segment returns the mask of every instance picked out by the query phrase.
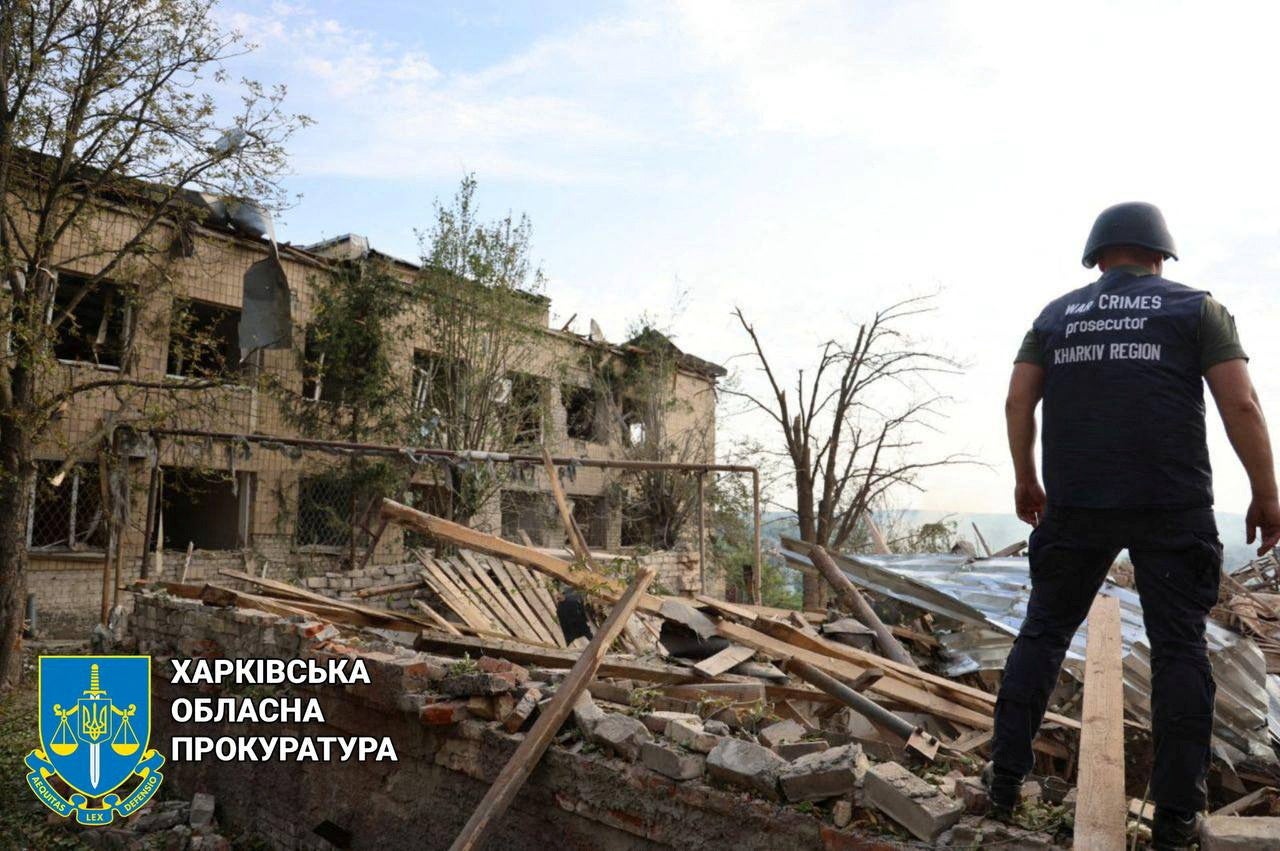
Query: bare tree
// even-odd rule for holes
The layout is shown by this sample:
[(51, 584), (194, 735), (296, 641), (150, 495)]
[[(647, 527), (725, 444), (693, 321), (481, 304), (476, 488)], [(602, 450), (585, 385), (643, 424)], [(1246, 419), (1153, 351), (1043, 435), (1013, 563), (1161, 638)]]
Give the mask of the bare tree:
[[(114, 296), (139, 307), (168, 282), (170, 265), (190, 245), (189, 224), (208, 211), (207, 199), (254, 199), (268, 208), (282, 197), (275, 178), (284, 165), (283, 141), (306, 119), (282, 112), (283, 91), (244, 81), (237, 111), (220, 114), (210, 90), (227, 85), (220, 61), (245, 50), (238, 33), (223, 31), (215, 20), (211, 0), (8, 0), (0, 5), (0, 268), (4, 277), (0, 323), (0, 500), (0, 689), (18, 682), (27, 559), (24, 533), (36, 445), (49, 437), (51, 423), (87, 394), (107, 400), (125, 421), (161, 396), (208, 387), (210, 380), (175, 382), (139, 373), (128, 327), (112, 370), (62, 368), (54, 354), (56, 344), (78, 338), (97, 361), (107, 322), (96, 328), (78, 328), (77, 309), (88, 298)], [(61, 269), (75, 270), (77, 276), (58, 276)]]
[[(773, 367), (756, 330), (739, 309), (734, 312), (752, 344), (751, 357), (767, 381), (770, 396), (757, 395), (742, 389), (726, 389), (772, 420), (779, 430), (783, 447), (770, 453), (782, 460), (794, 492), (794, 511), (802, 540), (831, 549), (840, 549), (860, 534), (866, 514), (895, 486), (913, 487), (920, 471), (967, 460), (959, 455), (932, 456), (923, 452), (918, 431), (929, 426), (945, 399), (931, 388), (929, 377), (958, 371), (958, 364), (947, 357), (916, 348), (901, 327), (928, 309), (928, 297), (916, 297), (889, 305), (860, 327), (851, 344), (830, 339), (822, 346), (816, 367), (808, 374), (798, 369), (791, 392)], [(826, 595), (818, 577), (804, 576), (804, 607), (821, 608)]]

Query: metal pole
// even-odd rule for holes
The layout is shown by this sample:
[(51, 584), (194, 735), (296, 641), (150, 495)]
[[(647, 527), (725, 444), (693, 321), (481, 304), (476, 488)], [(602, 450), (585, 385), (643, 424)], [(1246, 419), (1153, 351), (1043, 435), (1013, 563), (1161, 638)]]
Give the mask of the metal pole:
[(753, 604), (761, 605), (762, 586), (761, 581), (762, 568), (761, 543), (761, 496), (760, 475), (757, 469), (752, 468), (754, 531), (754, 557), (753, 586), (751, 590)]
[(702, 593), (706, 593), (706, 522), (705, 499), (705, 483), (706, 475), (703, 471), (697, 474), (698, 493), (697, 495), (699, 564), (700, 576), (700, 588)]
[(160, 473), (160, 466), (158, 456), (152, 467), (148, 487), (148, 496), (144, 527), (143, 545), (141, 549), (140, 578), (147, 579), (150, 575), (148, 556), (155, 533)]
[[(419, 456), (487, 460), (496, 462), (542, 464), (544, 459), (539, 455), (471, 450), (456, 450), (286, 437), (261, 434), (243, 434), (192, 429), (154, 429), (149, 432), (153, 435), (288, 445), (309, 448), (325, 448), (402, 456), (407, 453)], [(691, 463), (582, 458), (570, 456), (553, 456), (551, 460), (555, 465), (644, 471), (719, 472), (759, 474), (754, 466), (710, 463), (703, 464)]]

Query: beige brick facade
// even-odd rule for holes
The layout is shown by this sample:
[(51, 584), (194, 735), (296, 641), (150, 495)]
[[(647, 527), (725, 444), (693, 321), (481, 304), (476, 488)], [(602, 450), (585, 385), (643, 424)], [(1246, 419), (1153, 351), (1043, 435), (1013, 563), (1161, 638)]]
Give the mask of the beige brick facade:
[[(78, 395), (37, 453), (44, 476), (71, 455), (84, 461), (59, 488), (60, 496), (32, 500), (30, 585), (47, 630), (66, 631), (97, 620), (105, 555), (100, 539), (87, 534), (97, 481), (97, 453), (104, 422), (123, 410), (144, 411), (151, 426), (288, 437), (298, 436), (274, 397), (246, 380), (245, 385), (191, 391), (192, 402), (177, 405), (141, 391), (118, 394), (108, 390)], [(338, 571), (350, 555), (350, 545), (310, 542), (299, 535), (300, 494), (311, 476), (341, 466), (341, 456), (211, 441), (165, 439), (159, 453), (165, 477), (196, 469), (234, 473), (234, 493), (225, 485), (193, 511), (199, 515), (165, 518), (164, 579), (178, 579), (188, 559), (180, 536), (192, 535), (218, 544), (196, 548), (187, 578), (213, 577), (221, 567), (269, 571), (270, 576), (287, 579)], [(113, 276), (126, 285), (144, 276), (164, 275), (165, 283), (147, 285), (149, 297), (134, 308), (135, 358), (130, 375), (152, 381), (171, 381), (170, 319), (177, 298), (239, 312), (246, 269), (269, 254), (266, 242), (210, 229), (196, 230), (190, 255), (171, 260), (160, 271), (139, 265)], [(570, 437), (561, 386), (590, 383), (578, 364), (585, 347), (601, 348), (581, 337), (547, 327), (547, 301), (539, 300), (531, 312), (539, 327), (520, 370), (546, 380), (543, 436), (553, 454), (598, 459), (623, 457), (619, 435), (591, 442)], [(258, 368), (301, 392), (303, 379), (297, 354), (314, 308), (314, 284), (353, 243), (340, 240), (310, 251), (282, 245), (280, 255), (292, 295), (293, 349), (262, 351)], [(714, 462), (715, 370), (694, 365), (676, 370), (671, 389), (674, 401), (666, 424), (669, 434), (697, 434), (698, 455), (681, 459), (696, 463)], [(148, 463), (140, 456), (130, 461), (130, 509), (119, 575), (126, 582), (140, 575), (147, 504)], [(127, 219), (107, 211), (91, 233), (69, 240), (58, 271), (61, 276), (95, 272), (92, 262), (75, 260), (100, 244), (128, 237)], [(425, 306), (407, 319), (392, 360), (409, 383), (414, 350), (429, 348)], [(582, 467), (564, 485), (571, 499), (605, 498), (624, 474)], [(44, 378), (54, 386), (114, 373), (111, 366), (65, 360)], [(605, 500), (594, 544), (614, 552), (624, 545), (617, 509)], [(408, 560), (403, 533), (395, 529), (385, 535), (369, 563), (392, 564)], [(543, 471), (532, 467), (504, 489), (544, 495), (547, 487)], [(503, 531), (502, 497), (496, 495), (472, 525), (496, 533)], [(671, 587), (688, 586), (688, 554), (672, 561)], [(559, 546), (558, 525), (548, 513), (546, 543)], [(67, 524), (75, 527), (78, 552), (67, 548)], [(413, 477), (415, 482), (430, 482), (433, 472), (428, 464)], [(68, 493), (69, 484), (80, 488), (75, 516)], [(689, 544), (696, 574), (697, 545)]]

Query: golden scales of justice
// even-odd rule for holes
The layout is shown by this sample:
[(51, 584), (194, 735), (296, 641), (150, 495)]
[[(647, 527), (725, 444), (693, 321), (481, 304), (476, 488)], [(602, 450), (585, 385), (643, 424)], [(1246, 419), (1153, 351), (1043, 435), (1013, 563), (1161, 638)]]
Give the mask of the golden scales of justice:
[[(113, 751), (120, 756), (130, 756), (136, 752), (140, 743), (128, 720), (136, 714), (136, 704), (130, 704), (125, 710), (115, 707), (106, 692), (99, 684), (99, 664), (93, 663), (90, 667), (90, 685), (74, 707), (64, 710), (60, 704), (54, 704), (52, 711), (61, 720), (50, 742), (51, 749), (57, 756), (69, 756), (75, 752), (80, 743), (67, 719), (79, 712), (80, 734), (89, 748), (89, 770), (91, 787), (96, 790), (100, 779), (100, 747), (103, 739), (109, 738)], [(120, 724), (115, 723), (115, 717), (120, 717)]]

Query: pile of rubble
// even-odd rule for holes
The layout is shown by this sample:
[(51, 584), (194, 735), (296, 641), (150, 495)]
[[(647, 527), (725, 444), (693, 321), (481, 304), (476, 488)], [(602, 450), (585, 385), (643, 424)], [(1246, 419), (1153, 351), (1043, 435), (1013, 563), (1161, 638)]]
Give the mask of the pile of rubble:
[[(243, 574), (227, 573), (225, 583), (139, 588), (306, 621), (308, 639), (338, 653), (363, 644), (412, 645), (421, 681), (398, 702), (428, 728), (480, 727), (527, 742), (540, 736), (539, 718), (555, 720), (545, 746), (604, 760), (679, 787), (720, 789), (819, 819), (833, 831), (943, 847), (968, 847), (995, 842), (1010, 848), (1064, 848), (1072, 843), (1078, 797), (1071, 781), (1080, 769), (1081, 692), (1078, 665), (1065, 674), (1035, 745), (1038, 763), (1010, 825), (983, 818), (989, 804), (978, 776), (988, 756), (998, 675), (985, 661), (1008, 648), (999, 605), (1016, 609), (1018, 593), (1007, 588), (983, 598), (991, 576), (1005, 583), (1014, 555), (988, 559), (949, 555), (945, 570), (972, 572), (973, 599), (952, 592), (948, 581), (924, 582), (887, 560), (832, 558), (817, 548), (787, 554), (825, 576), (839, 602), (826, 611), (800, 613), (697, 597), (656, 596), (622, 584), (595, 565), (583, 548), (574, 562), (390, 503), (386, 514), (460, 553), (447, 559), (426, 557), (413, 612), (393, 611)], [(1211, 793), (1217, 808), (1205, 831), (1205, 849), (1242, 847), (1238, 835), (1280, 836), (1280, 778), (1269, 742), (1266, 669), (1255, 684), (1246, 663), (1258, 652), (1247, 637), (1232, 633), (1229, 658), (1239, 679), (1221, 689)], [(1140, 689), (1126, 688), (1126, 752), (1135, 756), (1121, 783), (1131, 797), (1129, 828), (1139, 839), (1149, 835), (1150, 804), (1143, 801), (1149, 712)], [(561, 606), (567, 593), (585, 600), (599, 640), (538, 640), (548, 627), (546, 594)], [(1130, 634), (1126, 619), (1124, 680), (1140, 683), (1143, 636)], [(544, 751), (511, 756), (527, 777)], [(1232, 720), (1260, 718), (1260, 728), (1223, 729), (1222, 713)], [(619, 611), (626, 628), (608, 632)]]
[(105, 828), (80, 831), (76, 836), (80, 841), (94, 848), (128, 851), (151, 851), (158, 848), (167, 851), (231, 851), (232, 843), (219, 832), (215, 812), (216, 801), (212, 795), (200, 792), (195, 794), (191, 800), (153, 801), (142, 808), (139, 813), (127, 820)]

